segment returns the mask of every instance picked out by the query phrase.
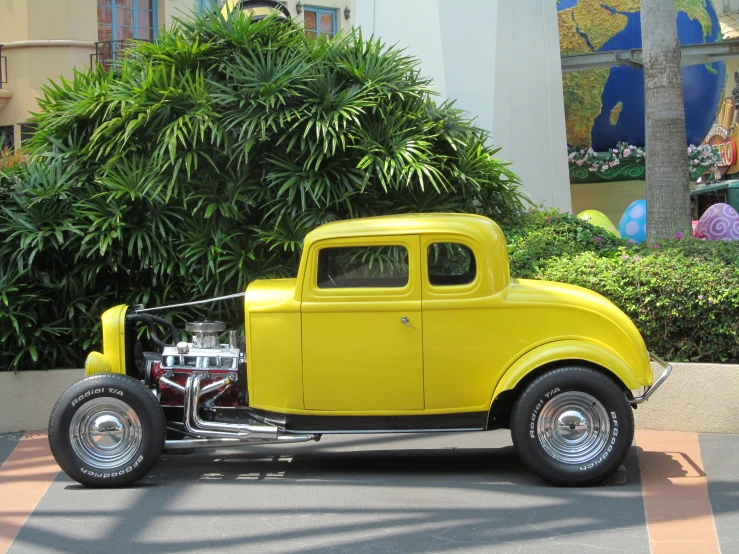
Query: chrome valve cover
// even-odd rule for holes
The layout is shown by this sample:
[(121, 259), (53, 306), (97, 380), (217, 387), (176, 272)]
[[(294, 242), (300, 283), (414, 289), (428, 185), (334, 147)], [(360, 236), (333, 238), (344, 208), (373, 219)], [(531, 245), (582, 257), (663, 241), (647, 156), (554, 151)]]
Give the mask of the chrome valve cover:
[(199, 348), (194, 343), (189, 345), (188, 353), (179, 353), (177, 347), (165, 347), (162, 353), (161, 369), (170, 370), (176, 373), (181, 372), (189, 372), (197, 370), (230, 370), (237, 371), (241, 354), (238, 348), (232, 348), (225, 344), (219, 345), (215, 348)]

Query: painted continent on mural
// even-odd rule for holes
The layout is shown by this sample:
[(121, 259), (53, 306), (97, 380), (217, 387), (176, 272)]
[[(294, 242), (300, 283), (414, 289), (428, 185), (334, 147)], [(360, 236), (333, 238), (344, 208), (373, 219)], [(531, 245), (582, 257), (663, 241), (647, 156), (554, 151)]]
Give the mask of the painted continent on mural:
[[(563, 74), (568, 143), (574, 147), (592, 147), (597, 151), (607, 151), (621, 141), (644, 147), (644, 79), (642, 70), (625, 66)], [(559, 0), (558, 9), (562, 55), (641, 48), (640, 0)], [(701, 144), (714, 121), (724, 87), (726, 71), (723, 61), (682, 68), (688, 144)], [(675, 0), (677, 15), (678, 36), (682, 45), (708, 43), (720, 40), (720, 27), (711, 0)]]

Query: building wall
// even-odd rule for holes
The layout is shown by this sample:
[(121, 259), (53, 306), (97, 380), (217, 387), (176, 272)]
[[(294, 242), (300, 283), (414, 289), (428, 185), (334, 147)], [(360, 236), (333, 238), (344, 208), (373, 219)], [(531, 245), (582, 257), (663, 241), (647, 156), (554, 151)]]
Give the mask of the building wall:
[(89, 65), (97, 34), (96, 0), (60, 0), (53, 2), (41, 2), (37, 0), (15, 0), (0, 3), (0, 42), (3, 46), (2, 53), (7, 59), (7, 82), (2, 88), (11, 91), (12, 97), (6, 101), (0, 115), (0, 126), (15, 125), (15, 143), (20, 144), (20, 124), (28, 120), (30, 112), (37, 110), (36, 97), (41, 94), (41, 88), (50, 78), (71, 77), (75, 66)]
[(566, 147), (566, 139), (556, 3), (549, 0), (531, 0), (515, 2), (508, 0), (468, 0), (462, 3), (455, 0), (362, 0), (358, 3), (356, 24), (367, 34), (375, 34), (391, 45), (396, 43), (421, 60), (421, 71), (432, 78), (439, 100), (456, 99), (456, 105), (476, 117), (479, 125), (490, 132), (492, 144), (501, 148), (499, 157), (511, 161), (533, 201), (569, 211), (571, 207)]
[[(440, 100), (450, 98), (476, 118), (478, 125), (491, 132), (492, 144), (502, 147), (499, 157), (512, 161), (533, 201), (567, 210), (571, 208), (566, 159), (566, 146), (556, 10), (556, 5), (548, 0), (529, 0), (515, 3), (508, 0), (468, 0), (463, 6), (455, 0), (307, 0), (303, 5), (336, 9), (338, 30), (347, 29), (356, 23), (368, 34), (375, 34), (392, 44), (396, 43), (421, 60), (422, 71), (431, 77)], [(56, 0), (52, 3), (33, 0), (0, 1), (0, 42), (6, 45), (2, 53), (8, 57), (8, 86), (13, 95), (0, 113), (0, 125), (16, 125), (15, 144), (20, 145), (20, 124), (29, 120), (30, 113), (37, 110), (36, 97), (41, 94), (41, 86), (51, 78), (70, 77), (74, 67), (89, 65), (97, 35), (97, 0)], [(174, 17), (185, 15), (202, 3), (197, 0), (158, 0), (158, 23), (160, 27), (170, 27)], [(43, 46), (28, 44), (29, 40), (61, 40), (74, 42)], [(297, 14), (297, 0), (287, 0), (287, 7), (300, 24), (304, 14)], [(347, 6), (351, 12), (348, 21), (343, 14)]]
[[(306, 7), (315, 7), (333, 9), (337, 11), (337, 31), (347, 30), (351, 28), (355, 21), (357, 0), (303, 0), (302, 3)], [(304, 12), (298, 15), (296, 5), (299, 0), (288, 0), (285, 3), (293, 18), (302, 26), (304, 22)], [(350, 7), (350, 18), (345, 20), (344, 9)], [(366, 0), (359, 0), (360, 4)]]
[[(38, 111), (36, 98), (42, 95), (42, 86), (52, 79), (72, 77), (74, 69), (89, 66), (98, 39), (97, 0), (0, 0), (0, 42), (3, 46), (2, 53), (7, 59), (7, 84), (3, 85), (0, 94), (0, 126), (15, 126), (14, 141), (16, 146), (20, 145), (20, 125), (29, 121), (32, 112)], [(198, 0), (157, 0), (157, 23), (160, 29), (171, 27), (176, 17), (185, 17), (209, 2)], [(356, 0), (309, 0), (305, 5), (337, 10), (337, 30), (350, 29), (354, 22)], [(286, 4), (291, 13), (301, 25), (304, 14), (297, 15), (296, 5), (299, 0), (288, 0)], [(344, 10), (347, 6), (351, 9), (350, 19), (345, 19)], [(210, 2), (217, 6), (216, 0)]]

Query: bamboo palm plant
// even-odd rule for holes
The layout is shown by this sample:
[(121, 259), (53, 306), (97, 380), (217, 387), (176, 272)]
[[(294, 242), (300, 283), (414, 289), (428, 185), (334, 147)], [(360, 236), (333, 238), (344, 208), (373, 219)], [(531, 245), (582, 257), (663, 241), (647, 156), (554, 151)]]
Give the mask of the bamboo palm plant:
[[(99, 345), (99, 312), (117, 303), (168, 303), (240, 291), (256, 278), (295, 275), (303, 236), (315, 226), (338, 219), (421, 211), (475, 212), (498, 218), (519, 211), (527, 201), (515, 174), (496, 157), (486, 134), (450, 102), (434, 103), (429, 80), (420, 74), (418, 59), (356, 31), (327, 40), (306, 38), (297, 25), (268, 18), (257, 22), (239, 12), (226, 16), (214, 13), (183, 19), (152, 43), (141, 43), (129, 51), (124, 65), (112, 71), (99, 66), (45, 86), (36, 116), (37, 132), (28, 145), (29, 162), (0, 178), (0, 368), (19, 369), (80, 366), (86, 350)], [(237, 303), (216, 305), (213, 312), (175, 312), (170, 315), (179, 322), (203, 315), (239, 325), (242, 311)]]

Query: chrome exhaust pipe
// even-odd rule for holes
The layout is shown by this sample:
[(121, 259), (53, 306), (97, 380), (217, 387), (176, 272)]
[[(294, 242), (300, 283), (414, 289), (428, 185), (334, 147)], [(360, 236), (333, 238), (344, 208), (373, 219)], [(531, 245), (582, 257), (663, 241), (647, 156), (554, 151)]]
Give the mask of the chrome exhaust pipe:
[(316, 436), (311, 436), (307, 439), (305, 435), (280, 435), (277, 440), (273, 441), (268, 440), (252, 441), (246, 440), (246, 441), (233, 438), (207, 439), (192, 439), (166, 440), (164, 448), (166, 450), (214, 449), (220, 448), (244, 446), (255, 446), (290, 443), (305, 442), (312, 440), (317, 440)]
[[(211, 392), (236, 381), (236, 377), (229, 377), (212, 383), (201, 390), (200, 383), (202, 379), (202, 375), (193, 375), (188, 378), (184, 388), (184, 426), (187, 433), (203, 439), (216, 439), (216, 447), (229, 445), (246, 444), (270, 444), (288, 442), (305, 442), (316, 439), (316, 435), (301, 435), (281, 434), (278, 427), (270, 425), (255, 425), (235, 423), (215, 422), (208, 422), (201, 419), (198, 413), (201, 393)], [(184, 446), (180, 448), (190, 448)]]

